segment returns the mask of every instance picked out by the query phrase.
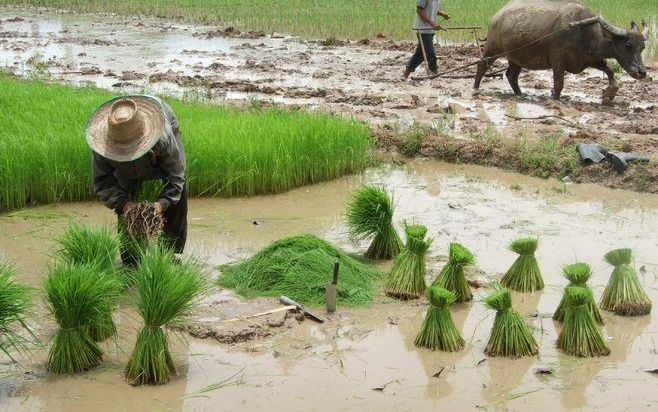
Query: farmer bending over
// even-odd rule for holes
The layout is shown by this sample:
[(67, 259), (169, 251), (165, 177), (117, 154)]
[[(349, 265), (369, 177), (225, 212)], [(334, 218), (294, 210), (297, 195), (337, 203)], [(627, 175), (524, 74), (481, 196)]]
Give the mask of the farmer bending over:
[[(133, 207), (143, 181), (161, 179), (164, 187), (153, 205), (158, 213), (162, 214), (164, 221), (164, 238), (167, 245), (173, 248), (174, 252), (181, 253), (185, 246), (187, 234), (187, 199), (185, 183), (186, 158), (180, 135), (178, 120), (169, 106), (158, 98), (144, 95), (134, 95), (114, 98), (100, 106), (89, 119), (86, 129), (86, 140), (93, 153), (93, 181), (94, 191), (100, 199), (120, 217)], [(125, 265), (135, 265), (135, 257), (122, 250), (122, 260)]]
[(440, 4), (440, 0), (417, 0), (416, 14), (415, 18), (414, 27), (417, 33), (418, 41), (418, 45), (405, 70), (403, 77), (405, 81), (409, 76), (425, 59), (423, 53), (423, 47), (427, 60), (428, 68), (432, 74), (436, 74), (438, 67), (433, 42), (433, 38), (436, 30), (442, 30), (441, 26), (436, 23), (437, 14), (449, 21), (450, 16), (443, 12), (439, 11)]

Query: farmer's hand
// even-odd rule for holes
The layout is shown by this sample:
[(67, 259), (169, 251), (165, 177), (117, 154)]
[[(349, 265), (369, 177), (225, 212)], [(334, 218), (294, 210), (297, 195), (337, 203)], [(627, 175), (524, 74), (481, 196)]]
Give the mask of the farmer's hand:
[(440, 25), (436, 24), (434, 24), (433, 28), (435, 31), (439, 31), (444, 30)]
[(122, 211), (124, 215), (133, 207), (134, 207), (134, 203), (132, 202), (126, 202), (123, 207)]
[(153, 203), (153, 205), (155, 209), (158, 214), (162, 214), (163, 212), (163, 207), (161, 203), (156, 201), (156, 202)]
[(443, 13), (442, 16), (445, 20), (450, 20), (450, 18), (451, 18), (449, 14), (445, 13)]

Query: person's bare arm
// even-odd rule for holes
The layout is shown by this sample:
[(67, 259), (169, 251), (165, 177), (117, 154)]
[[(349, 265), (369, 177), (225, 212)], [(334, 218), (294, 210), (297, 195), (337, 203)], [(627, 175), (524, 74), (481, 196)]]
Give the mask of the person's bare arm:
[(439, 11), (438, 14), (439, 15), (446, 20), (450, 20), (450, 15), (441, 11)]
[(422, 21), (428, 24), (435, 30), (442, 30), (441, 26), (437, 24), (429, 18), (425, 9), (419, 6), (417, 6), (417, 13)]

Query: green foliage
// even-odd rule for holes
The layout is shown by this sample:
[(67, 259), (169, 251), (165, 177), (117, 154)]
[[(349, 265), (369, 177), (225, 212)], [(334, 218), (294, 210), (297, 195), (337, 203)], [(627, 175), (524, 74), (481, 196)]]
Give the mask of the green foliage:
[(0, 263), (0, 351), (9, 357), (13, 359), (10, 353), (11, 349), (21, 351), (24, 349), (24, 340), (17, 330), (20, 328), (30, 331), (25, 322), (25, 317), (30, 306), (30, 292), (28, 287), (15, 282), (15, 267), (5, 263)]
[(533, 292), (544, 288), (544, 282), (536, 259), (534, 255), (538, 245), (538, 239), (534, 238), (521, 238), (513, 241), (509, 246), (510, 250), (520, 255), (503, 277), (501, 281), (502, 286), (516, 291), (525, 292)]
[(464, 268), (475, 263), (475, 258), (471, 251), (459, 243), (451, 243), (449, 247), (449, 260), (433, 283), (433, 286), (438, 286), (446, 289), (456, 294), (457, 302), (464, 302), (472, 300), (473, 296), (469, 285), (465, 277)]
[(391, 196), (382, 188), (366, 185), (354, 193), (351, 200), (347, 206), (347, 224), (350, 235), (354, 241), (364, 240), (372, 238), (372, 242), (365, 255), (371, 259), (392, 259), (402, 250), (402, 242), (393, 223), (394, 205)]
[(538, 354), (538, 345), (532, 334), (530, 327), (526, 324), (521, 316), (512, 306), (511, 291), (498, 287), (485, 300), (485, 305), (489, 308), (497, 311), (490, 337), (486, 347), (485, 352), (490, 356), (520, 357)]
[(133, 304), (143, 320), (143, 327), (140, 332), (125, 372), (126, 379), (133, 385), (165, 383), (176, 372), (169, 349), (164, 327), (180, 323), (198, 303), (200, 297), (207, 287), (205, 279), (199, 266), (189, 259), (175, 263), (173, 251), (159, 245), (150, 245), (140, 259), (140, 264), (135, 275), (136, 293)]
[(426, 267), (425, 256), (432, 242), (432, 239), (425, 239), (427, 227), (419, 225), (406, 225), (405, 229), (407, 240), (406, 246), (396, 258), (385, 287), (385, 293), (390, 296), (405, 300), (410, 299), (418, 299), (424, 292), (426, 287), (425, 282)]
[(430, 132), (429, 128), (419, 125), (415, 125), (412, 129), (402, 135), (403, 140), (401, 145), (399, 149), (400, 153), (404, 155), (409, 157), (413, 157), (420, 153), (422, 148), (423, 143), (427, 137)]
[(331, 282), (334, 264), (337, 260), (340, 265), (339, 281), (337, 287), (337, 303), (347, 306), (359, 306), (371, 303), (373, 296), (372, 283), (379, 275), (374, 269), (355, 259), (321, 239), (312, 235), (300, 235), (282, 239), (274, 242), (247, 260), (224, 268), (223, 273), (219, 280), (219, 285), (234, 289), (243, 296), (274, 296), (285, 295), (303, 304), (314, 305), (322, 305), (325, 301), (324, 284)]
[(619, 249), (608, 252), (604, 257), (605, 261), (615, 267), (601, 298), (600, 304), (601, 308), (611, 311), (618, 315), (627, 316), (636, 316), (650, 314), (652, 303), (641, 284), (634, 269), (631, 267), (632, 253), (632, 249)]
[[(588, 288), (587, 283), (592, 274), (591, 268), (587, 263), (578, 263), (568, 265), (563, 268), (563, 273), (565, 277), (570, 282), (568, 286), (575, 286)], [(559, 322), (563, 321), (566, 310), (568, 298), (565, 287), (565, 292), (553, 316), (553, 319)], [(593, 295), (591, 295), (587, 305), (597, 323), (604, 324), (604, 319), (598, 307), (595, 302)]]
[(592, 292), (590, 289), (576, 286), (568, 286), (565, 292), (567, 300), (567, 305), (564, 320), (563, 327), (557, 339), (556, 346), (560, 349), (572, 355), (582, 357), (606, 356), (610, 354), (610, 350), (605, 344), (601, 331), (595, 320), (593, 315), (589, 307), (589, 302), (593, 300)]
[(119, 241), (116, 235), (110, 232), (109, 228), (94, 229), (88, 226), (84, 226), (73, 223), (68, 226), (64, 233), (57, 241), (59, 247), (56, 252), (56, 256), (67, 263), (76, 264), (89, 264), (94, 265), (100, 270), (111, 271), (115, 268), (115, 263), (119, 250)]
[(455, 326), (448, 308), (455, 302), (456, 298), (455, 294), (445, 289), (435, 286), (428, 288), (428, 294), (430, 305), (424, 321), (414, 343), (418, 347), (423, 347), (434, 350), (439, 350), (451, 352), (458, 351), (464, 348), (465, 342), (459, 331)]
[(115, 277), (88, 264), (59, 263), (50, 270), (44, 283), (44, 287), (48, 307), (59, 327), (48, 357), (47, 370), (57, 373), (76, 373), (98, 366), (102, 359), (102, 352), (89, 333), (90, 326), (104, 331), (114, 327), (107, 323), (113, 321), (108, 316), (116, 302), (121, 285)]
[[(274, 108), (254, 111), (245, 111), (195, 103), (187, 103), (168, 99), (179, 120), (188, 162), (187, 174), (189, 196), (248, 196), (285, 191), (298, 186), (322, 181), (363, 170), (371, 162), (372, 150), (367, 128), (364, 124), (324, 114), (282, 110)], [(112, 97), (112, 93), (94, 88), (76, 88), (57, 85), (48, 85), (35, 81), (21, 81), (0, 73), (0, 124), (0, 141), (4, 142), (0, 155), (0, 211), (19, 208), (29, 205), (93, 199), (90, 160), (91, 153), (83, 138), (83, 129), (88, 118), (100, 104)]]

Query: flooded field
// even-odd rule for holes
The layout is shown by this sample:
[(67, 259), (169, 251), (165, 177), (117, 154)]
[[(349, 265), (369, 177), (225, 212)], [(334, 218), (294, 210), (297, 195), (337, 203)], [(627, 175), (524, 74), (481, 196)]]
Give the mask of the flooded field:
[[(482, 353), (493, 321), (493, 313), (481, 304), (485, 289), (476, 289), (474, 302), (454, 306), (453, 316), (468, 345), (463, 351), (453, 354), (416, 349), (412, 344), (427, 307), (425, 301), (397, 302), (379, 294), (371, 308), (357, 310), (341, 308), (322, 325), (306, 321), (268, 330), (270, 335), (233, 345), (189, 337), (189, 348), (176, 343), (173, 354), (180, 374), (171, 382), (160, 387), (133, 388), (123, 381), (123, 368), (135, 338), (138, 317), (123, 306), (116, 319), (120, 332), (117, 342), (104, 347), (108, 353), (102, 368), (78, 376), (62, 377), (47, 375), (43, 367), (48, 348), (34, 351), (17, 371), (5, 362), (0, 366), (0, 409), (12, 411), (217, 410), (352, 410), (356, 408), (387, 410), (427, 410), (449, 406), (453, 410), (634, 410), (654, 410), (658, 407), (657, 376), (646, 371), (658, 368), (658, 322), (653, 315), (627, 319), (606, 313), (605, 338), (613, 353), (608, 357), (582, 360), (561, 354), (553, 347), (560, 327), (549, 318), (560, 299), (565, 281), (560, 275), (561, 266), (578, 260), (590, 263), (595, 271), (590, 283), (598, 299), (612, 270), (601, 258), (610, 248), (633, 247), (638, 273), (652, 301), (658, 302), (658, 196), (610, 190), (588, 185), (565, 185), (477, 167), (463, 167), (419, 160), (405, 167), (370, 170), (362, 176), (352, 176), (279, 195), (244, 199), (190, 201), (188, 254), (194, 254), (213, 267), (247, 257), (277, 238), (305, 232), (317, 234), (352, 252), (363, 252), (363, 246), (349, 243), (344, 224), (344, 205), (350, 193), (364, 182), (382, 184), (393, 192), (397, 203), (395, 221), (412, 220), (426, 224), (435, 240), (429, 254), (429, 283), (445, 263), (449, 241), (459, 241), (471, 249), (477, 257), (478, 279), (498, 279), (516, 257), (505, 248), (509, 241), (521, 235), (537, 235), (540, 239), (538, 258), (547, 286), (543, 293), (514, 294), (515, 306), (532, 326), (540, 347), (539, 356), (515, 360), (489, 358)], [(96, 225), (113, 223), (113, 214), (98, 203), (82, 203), (30, 209), (0, 216), (0, 258), (17, 263), (19, 279), (39, 289), (53, 244), (70, 220)], [(213, 289), (193, 323), (221, 329), (228, 319), (277, 307), (276, 299), (243, 300), (229, 291)], [(32, 323), (39, 337), (47, 344), (55, 328), (41, 307)], [(210, 386), (238, 373), (240, 384), (214, 390)], [(247, 328), (264, 320), (242, 321), (235, 327)], [(218, 269), (211, 276), (221, 276)]]

